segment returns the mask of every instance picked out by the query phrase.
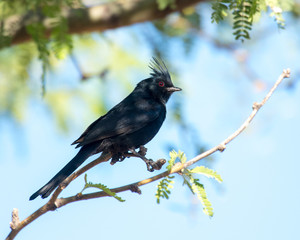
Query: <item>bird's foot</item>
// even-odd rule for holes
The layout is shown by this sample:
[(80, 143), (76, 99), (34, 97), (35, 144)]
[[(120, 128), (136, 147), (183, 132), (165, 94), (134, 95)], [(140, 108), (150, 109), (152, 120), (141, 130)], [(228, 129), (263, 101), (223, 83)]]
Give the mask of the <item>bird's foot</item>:
[(153, 159), (148, 159), (148, 161), (145, 161), (147, 166), (147, 170), (151, 172), (153, 172), (155, 170), (160, 170), (162, 167), (166, 162), (166, 160), (164, 159), (159, 159), (156, 161), (151, 160)]
[(146, 158), (145, 155), (147, 151), (147, 149), (143, 146), (141, 146), (139, 152), (136, 152), (135, 149), (130, 149), (130, 153), (126, 156), (132, 156), (141, 158), (146, 164), (147, 166), (147, 170), (151, 172), (153, 172), (155, 170), (160, 170), (162, 166), (166, 163), (166, 160), (164, 159), (160, 159), (156, 161), (154, 161), (151, 159)]
[(150, 172), (153, 172), (154, 171), (156, 166), (155, 167), (155, 162), (151, 159), (146, 159), (148, 160), (144, 160), (147, 166), (147, 170)]
[(141, 145), (139, 148), (139, 149), (138, 153), (143, 156), (145, 157), (147, 152), (147, 148), (145, 146)]
[(118, 153), (119, 154), (116, 154), (112, 156), (110, 164), (113, 165), (118, 162), (122, 162), (126, 157), (122, 154)]

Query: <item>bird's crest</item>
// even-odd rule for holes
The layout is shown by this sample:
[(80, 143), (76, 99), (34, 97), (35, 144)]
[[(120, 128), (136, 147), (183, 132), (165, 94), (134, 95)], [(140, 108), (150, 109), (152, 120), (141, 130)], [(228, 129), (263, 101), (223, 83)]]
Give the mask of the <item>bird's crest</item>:
[(152, 61), (150, 62), (149, 67), (153, 72), (152, 72), (149, 74), (153, 77), (162, 77), (169, 80), (171, 79), (170, 76), (169, 72), (165, 64), (161, 59), (159, 61), (157, 58), (153, 57)]

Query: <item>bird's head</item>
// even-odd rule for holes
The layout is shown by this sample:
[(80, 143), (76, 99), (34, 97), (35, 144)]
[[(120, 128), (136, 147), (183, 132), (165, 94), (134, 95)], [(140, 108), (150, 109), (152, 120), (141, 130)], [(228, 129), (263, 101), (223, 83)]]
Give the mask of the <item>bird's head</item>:
[(149, 66), (152, 71), (151, 74), (150, 72), (151, 77), (140, 82), (137, 86), (142, 88), (146, 90), (156, 99), (160, 101), (165, 104), (168, 100), (174, 91), (181, 91), (182, 89), (174, 86), (171, 80), (171, 78), (167, 68), (163, 61), (153, 57), (153, 60), (151, 61)]

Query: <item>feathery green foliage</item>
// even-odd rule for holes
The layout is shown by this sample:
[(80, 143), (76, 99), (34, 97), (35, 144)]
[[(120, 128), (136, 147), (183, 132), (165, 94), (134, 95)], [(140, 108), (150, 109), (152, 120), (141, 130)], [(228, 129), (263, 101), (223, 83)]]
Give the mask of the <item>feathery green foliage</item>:
[(240, 39), (244, 42), (244, 39), (250, 39), (250, 35), (249, 32), (252, 28), (253, 16), (259, 11), (258, 4), (258, 0), (219, 0), (212, 3), (212, 7), (213, 11), (211, 18), (213, 22), (219, 23), (221, 21), (231, 13), (233, 17), (233, 27), (235, 38), (236, 40)]
[(166, 167), (168, 171), (170, 171), (174, 165), (178, 155), (176, 151), (174, 150), (172, 150), (169, 154), (170, 158), (168, 162), (168, 163), (167, 167)]
[(195, 173), (203, 175), (209, 178), (212, 178), (216, 180), (220, 183), (223, 182), (223, 181), (220, 175), (215, 171), (206, 167), (202, 166), (198, 166), (190, 170), (190, 173)]
[(232, 11), (234, 21), (233, 26), (235, 38), (236, 40), (240, 39), (244, 42), (244, 39), (250, 39), (250, 35), (249, 32), (252, 28), (253, 16), (256, 12), (257, 8), (256, 0), (243, 0), (239, 1), (236, 1), (231, 3), (229, 8), (233, 10)]
[(85, 174), (84, 179), (85, 183), (84, 187), (81, 192), (82, 193), (85, 189), (90, 188), (96, 188), (101, 190), (108, 194), (108, 195), (113, 197), (119, 201), (122, 202), (126, 201), (120, 197), (116, 195), (116, 193), (111, 191), (108, 187), (100, 183), (96, 184), (92, 183), (87, 181), (87, 174)]
[[(195, 194), (200, 201), (203, 207), (203, 212), (207, 215), (211, 217), (213, 216), (213, 210), (212, 205), (208, 199), (205, 189), (203, 184), (201, 184), (199, 179), (194, 177), (194, 174), (199, 174), (207, 177), (212, 178), (221, 183), (223, 181), (220, 175), (215, 171), (206, 167), (202, 166), (197, 166), (192, 169), (188, 169), (186, 168), (181, 171), (180, 174), (183, 178), (183, 184), (189, 188), (193, 194)], [(175, 176), (167, 176), (158, 183), (156, 194), (157, 203), (160, 203), (161, 198), (169, 199), (169, 196), (171, 192), (170, 189), (173, 188), (174, 180), (170, 180)], [(167, 168), (169, 172), (175, 164), (178, 157), (180, 163), (184, 164), (187, 160), (186, 156), (185, 156), (184, 152), (180, 151), (180, 149), (177, 153), (174, 149), (169, 153), (170, 157)]]
[(174, 178), (174, 176), (170, 176), (170, 175), (164, 178), (159, 182), (157, 186), (157, 190), (155, 195), (158, 204), (160, 203), (160, 199), (163, 198), (169, 199), (169, 196), (171, 192), (170, 189), (173, 188), (174, 181), (172, 180), (170, 180)]
[(214, 23), (214, 22), (218, 23), (223, 20), (224, 20), (224, 18), (228, 16), (228, 3), (230, 3), (230, 1), (221, 0), (223, 1), (221, 1), (220, 0), (212, 2), (212, 9), (213, 11), (211, 17), (211, 22)]
[[(46, 73), (50, 66), (49, 60), (51, 52), (59, 59), (63, 58), (72, 50), (72, 39), (68, 33), (68, 24), (67, 19), (63, 17), (63, 9), (66, 7), (72, 7), (76, 0), (49, 0), (45, 1), (37, 0), (25, 0), (21, 2), (27, 7), (22, 6), (19, 1), (5, 1), (1, 2), (3, 11), (2, 12), (1, 17), (20, 11), (20, 14), (24, 14), (23, 18), (26, 23), (26, 31), (32, 38), (36, 45), (38, 52), (38, 56), (42, 64), (42, 74), (41, 78), (42, 86), (42, 93), (44, 96), (46, 85), (45, 83), (46, 79)], [(3, 23), (1, 23), (0, 30), (0, 47), (2, 48), (8, 45), (10, 41), (10, 37), (5, 32), (3, 28)], [(50, 26), (51, 32), (49, 33), (47, 29)], [(45, 19), (47, 19), (47, 24), (45, 24)], [(50, 34), (50, 38), (48, 38), (47, 34)]]
[(169, 154), (170, 158), (168, 162), (168, 163), (167, 167), (166, 167), (169, 172), (174, 165), (177, 158), (179, 158), (179, 159), (181, 163), (185, 163), (186, 162), (186, 158), (185, 154), (181, 151), (179, 149), (178, 153), (174, 150), (172, 150)]
[(211, 217), (214, 215), (213, 210), (211, 202), (207, 199), (207, 195), (205, 190), (204, 185), (199, 182), (199, 179), (196, 179), (190, 178), (191, 188), (192, 192), (197, 195), (198, 199), (200, 200), (202, 205), (203, 205), (203, 212), (207, 215)]
[[(160, 199), (163, 198), (169, 199), (169, 196), (171, 192), (170, 189), (173, 188), (174, 180), (170, 180), (174, 178), (174, 176), (172, 176), (168, 175), (168, 176), (164, 178), (158, 183), (157, 188), (156, 194), (155, 194), (157, 201), (158, 205), (160, 203)], [(170, 158), (168, 162), (167, 169), (168, 171), (172, 171), (171, 170), (174, 165), (177, 158), (179, 158), (180, 162), (182, 163), (186, 162), (186, 158), (185, 154), (181, 151), (179, 149), (178, 153), (174, 150), (172, 150), (169, 154)]]
[(189, 183), (188, 185), (191, 191), (195, 194), (196, 194), (203, 206), (203, 210), (205, 214), (211, 217), (213, 216), (213, 210), (212, 205), (208, 199), (207, 196), (204, 186), (204, 185), (199, 182), (199, 179), (195, 179), (192, 174), (200, 174), (205, 176), (209, 178), (212, 178), (216, 180), (220, 183), (223, 182), (223, 181), (220, 175), (215, 171), (206, 167), (202, 166), (198, 166), (188, 171), (185, 176), (189, 179)]
[(178, 157), (181, 163), (185, 163), (187, 159), (185, 154), (183, 154), (185, 153), (179, 150), (178, 153)]
[(250, 34), (254, 17), (256, 15), (258, 16), (262, 11), (266, 11), (271, 10), (270, 16), (275, 18), (275, 20), (279, 28), (284, 28), (285, 22), (281, 12), (286, 11), (291, 11), (294, 2), (290, 0), (217, 0), (212, 2), (212, 9), (213, 11), (211, 17), (212, 22), (218, 23), (224, 20), (230, 13), (233, 17), (233, 34), (236, 40), (240, 39), (241, 40), (250, 39)]
[[(212, 205), (208, 199), (207, 196), (205, 189), (203, 184), (200, 183), (199, 179), (194, 178), (192, 170), (186, 169), (185, 168), (182, 172), (182, 176), (184, 180), (183, 184), (188, 186), (188, 187), (194, 195), (195, 194), (200, 201), (203, 207), (203, 212), (207, 215), (211, 217), (213, 216), (213, 210)], [(203, 174), (199, 172), (201, 171), (195, 171), (198, 173)], [(204, 175), (207, 176), (206, 172)], [(209, 175), (210, 177), (212, 176), (210, 175)]]

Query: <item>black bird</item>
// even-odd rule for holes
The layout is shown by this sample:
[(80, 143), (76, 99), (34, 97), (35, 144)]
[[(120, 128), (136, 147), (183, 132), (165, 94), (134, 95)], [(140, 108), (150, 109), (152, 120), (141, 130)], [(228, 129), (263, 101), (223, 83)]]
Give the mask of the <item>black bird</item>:
[[(166, 115), (166, 104), (173, 92), (182, 90), (174, 86), (171, 80), (168, 70), (163, 62), (154, 58), (149, 66), (152, 70), (151, 77), (139, 82), (133, 91), (122, 101), (105, 114), (91, 124), (73, 144), (77, 144), (76, 148), (82, 147), (76, 156), (63, 168), (45, 185), (31, 196), (30, 200), (34, 199), (39, 195), (43, 198), (48, 197), (56, 187), (70, 175), (90, 156), (100, 152), (104, 152), (111, 153), (112, 157), (112, 163), (123, 160), (125, 153), (131, 152), (147, 143), (156, 135), (165, 119)], [(148, 170), (153, 171), (153, 169), (149, 168), (147, 161)]]

